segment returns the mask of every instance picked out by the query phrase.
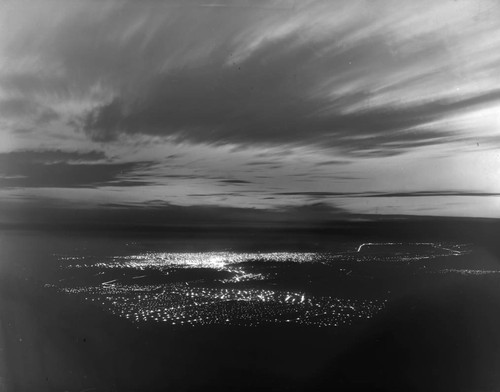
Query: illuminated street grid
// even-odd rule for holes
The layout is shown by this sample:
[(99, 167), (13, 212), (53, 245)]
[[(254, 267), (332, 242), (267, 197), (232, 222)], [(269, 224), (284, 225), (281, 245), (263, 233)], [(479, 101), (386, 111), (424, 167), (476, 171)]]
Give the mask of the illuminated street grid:
[[(417, 243), (405, 248), (405, 244), (387, 243), (365, 243), (348, 252), (338, 253), (310, 253), (288, 252), (250, 253), (224, 252), (171, 253), (146, 253), (129, 256), (116, 256), (96, 259), (91, 257), (60, 257), (62, 270), (74, 273), (72, 287), (60, 287), (64, 279), (60, 279), (57, 287), (64, 292), (75, 294), (102, 307), (112, 313), (136, 323), (156, 322), (187, 326), (214, 325), (234, 325), (249, 326), (288, 323), (310, 326), (332, 326), (349, 325), (357, 320), (370, 318), (385, 306), (385, 299), (350, 299), (325, 296), (313, 297), (301, 292), (251, 287), (252, 282), (272, 279), (267, 273), (248, 272), (252, 262), (275, 263), (322, 263), (333, 267), (337, 262), (414, 261), (444, 256), (456, 256), (467, 252), (467, 247), (462, 245), (444, 245), (437, 243)], [(180, 282), (150, 282), (150, 273), (159, 273), (161, 277), (169, 275), (171, 271), (195, 268), (201, 270), (194, 280), (184, 279)], [(93, 283), (89, 285), (84, 270), (90, 268), (96, 270)], [(225, 272), (224, 278), (215, 278), (209, 274), (204, 274), (203, 270)], [(280, 275), (280, 268), (273, 268), (272, 275)]]
[(197, 287), (184, 284), (160, 285), (124, 285), (116, 284), (88, 287), (64, 288), (64, 292), (81, 295), (84, 299), (98, 304), (109, 312), (138, 324), (152, 322), (189, 326), (221, 325), (250, 326), (287, 323), (318, 327), (350, 325), (357, 320), (370, 318), (385, 306), (385, 300), (361, 300), (325, 297), (309, 297), (299, 292), (248, 289), (244, 290), (225, 288), (220, 289)]

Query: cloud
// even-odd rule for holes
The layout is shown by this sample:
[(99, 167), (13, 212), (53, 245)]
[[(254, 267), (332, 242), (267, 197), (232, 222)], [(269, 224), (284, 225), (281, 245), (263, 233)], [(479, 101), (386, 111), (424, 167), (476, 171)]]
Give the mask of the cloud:
[(483, 99), (497, 100), (497, 95), (470, 98), (457, 102), (440, 101), (408, 107), (388, 107), (360, 110), (353, 113), (345, 113), (345, 109), (353, 102), (365, 98), (365, 94), (355, 92), (333, 100), (329, 97), (307, 95), (306, 91), (318, 85), (325, 76), (325, 68), (329, 68), (329, 73), (345, 73), (351, 53), (332, 53), (331, 58), (318, 61), (309, 44), (301, 43), (296, 35), (282, 40), (271, 42), (254, 51), (242, 62), (232, 65), (225, 64), (231, 48), (219, 51), (205, 64), (174, 70), (156, 77), (151, 85), (143, 90), (140, 96), (120, 96), (90, 112), (85, 118), (83, 128), (90, 137), (98, 141), (112, 141), (121, 133), (144, 133), (153, 135), (172, 136), (175, 140), (219, 144), (231, 143), (240, 144), (275, 144), (284, 143), (317, 144), (363, 150), (367, 147), (383, 146), (395, 141), (409, 147), (416, 142), (436, 143), (443, 137), (452, 134), (424, 131), (409, 133), (404, 131), (436, 119), (453, 110), (458, 110)]
[(233, 179), (223, 179), (225, 180), (220, 180), (221, 183), (232, 184), (240, 185), (245, 184), (251, 184), (251, 182), (243, 180)]
[(316, 163), (315, 165), (317, 166), (321, 166), (340, 165), (346, 165), (352, 163), (352, 161), (346, 160), (336, 159), (332, 159), (334, 160), (329, 160)]
[(89, 162), (107, 159), (103, 151), (89, 151), (85, 152), (77, 151), (47, 150), (22, 150), (20, 151), (16, 151), (0, 154), (0, 161), (2, 165), (2, 168), (9, 170), (9, 166), (25, 163), (36, 164), (48, 164), (74, 162)]
[[(178, 142), (248, 145), (307, 145), (335, 148), (357, 156), (377, 155), (390, 156), (414, 149), (462, 140), (459, 134), (460, 124), (429, 126), (456, 114), (499, 104), (500, 95), (492, 83), (499, 61), (500, 40), (496, 39), (498, 28), (494, 16), (500, 9), (492, 2), (486, 2), (480, 15), (475, 6), (466, 3), (402, 2), (309, 2), (293, 7), (273, 2), (264, 7), (252, 6), (245, 2), (233, 7), (208, 7), (206, 2), (194, 2), (186, 5), (175, 2), (130, 2), (121, 0), (102, 3), (76, 1), (63, 9), (55, 22), (51, 20), (56, 3), (49, 2), (37, 15), (20, 7), (18, 32), (6, 47), (7, 71), (0, 74), (0, 84), (10, 97), (35, 98), (62, 116), (67, 116), (95, 142), (119, 141), (121, 135), (161, 135)], [(27, 11), (43, 31), (21, 23)]]
[[(392, 106), (369, 108), (345, 114), (343, 104), (324, 98), (304, 98), (302, 83), (296, 83), (285, 70), (287, 64), (300, 65), (307, 56), (303, 53), (308, 47), (290, 49), (289, 53), (281, 56), (270, 56), (287, 44), (275, 43), (266, 48), (266, 53), (256, 52), (238, 67), (246, 68), (241, 77), (238, 69), (225, 68), (222, 64), (209, 68), (180, 70), (161, 77), (137, 102), (127, 102), (120, 97), (94, 110), (85, 118), (84, 130), (93, 139), (99, 141), (111, 141), (121, 133), (144, 133), (153, 135), (172, 136), (175, 140), (220, 144), (230, 143), (253, 144), (276, 144), (283, 143), (316, 144), (333, 147), (340, 147), (347, 151), (362, 152), (378, 148), (382, 154), (392, 155), (413, 147), (447, 143), (458, 137), (454, 131), (446, 129), (419, 129), (419, 127), (465, 110), (470, 110), (500, 101), (500, 89), (465, 97), (440, 99), (406, 106)], [(311, 76), (301, 81), (306, 84), (318, 83)]]
[[(150, 75), (151, 80), (141, 86), (140, 94), (121, 91), (109, 102), (94, 108), (84, 117), (83, 129), (93, 140), (107, 142), (115, 139), (122, 133), (130, 134), (139, 133), (168, 136), (177, 141), (220, 144), (305, 144), (339, 148), (360, 155), (393, 155), (413, 148), (450, 142), (457, 138), (456, 130), (422, 127), (450, 116), (500, 102), (500, 90), (491, 90), (418, 99), (401, 95), (398, 101), (384, 103), (379, 94), (370, 91), (370, 84), (376, 84), (377, 78), (388, 79), (390, 72), (400, 72), (414, 63), (422, 62), (421, 58), (435, 58), (446, 48), (439, 41), (404, 55), (392, 53), (384, 35), (375, 35), (356, 42), (349, 48), (338, 47), (329, 41), (308, 41), (299, 32), (263, 42), (242, 59), (233, 63), (227, 61), (237, 49), (228, 42), (221, 43), (202, 61)], [(419, 75), (415, 69), (406, 76), (405, 83), (429, 84), (428, 75)], [(412, 89), (403, 89), (400, 94), (412, 94)], [(356, 80), (360, 86), (345, 87)], [(332, 75), (338, 78), (331, 83)]]
[(283, 192), (275, 193), (275, 195), (286, 196), (301, 196), (317, 198), (388, 198), (395, 197), (393, 198), (420, 197), (468, 197), (472, 196), (477, 197), (483, 197), (500, 196), (500, 193), (490, 192), (453, 191), (427, 191), (405, 192), (334, 192), (312, 191), (306, 191), (304, 192)]
[(490, 192), (482, 192), (460, 191), (421, 191), (417, 192), (383, 193), (368, 194), (362, 197), (394, 197), (398, 198), (403, 197), (461, 197), (495, 197), (500, 196), (500, 193)]
[[(108, 0), (104, 2), (41, 0), (35, 5), (23, 0), (0, 6), (0, 52), (0, 186), (10, 188), (80, 188), (76, 189), (8, 189), (4, 193), (18, 196), (35, 195), (75, 201), (82, 204), (140, 202), (156, 198), (185, 205), (193, 203), (262, 208), (312, 202), (339, 203), (355, 212), (385, 204), (389, 213), (429, 208), (443, 211), (448, 197), (486, 215), (493, 211), (497, 188), (498, 111), (500, 107), (498, 69), (500, 65), (499, 4), (495, 1), (468, 2), (336, 0), (250, 2), (164, 1)], [(490, 206), (487, 210), (476, 203), (479, 198)], [(460, 191), (440, 192), (440, 188)]]
[(133, 172), (151, 164), (146, 162), (116, 163), (109, 162), (104, 153), (99, 151), (77, 152), (54, 150), (47, 150), (31, 151), (27, 150), (0, 154), (0, 185), (5, 188), (16, 187), (36, 188), (41, 187), (93, 187), (105, 185), (124, 186), (146, 185), (151, 182), (145, 179), (141, 181), (132, 179), (138, 176)]
[(276, 165), (277, 161), (270, 160), (266, 160), (264, 161), (254, 161), (246, 163), (246, 165), (251, 166), (261, 166), (261, 165), (265, 166)]
[(18, 98), (7, 98), (9, 99), (0, 100), (0, 115), (4, 118), (18, 120), (31, 119), (38, 124), (47, 124), (59, 118), (58, 113), (51, 108), (38, 103), (30, 99)]

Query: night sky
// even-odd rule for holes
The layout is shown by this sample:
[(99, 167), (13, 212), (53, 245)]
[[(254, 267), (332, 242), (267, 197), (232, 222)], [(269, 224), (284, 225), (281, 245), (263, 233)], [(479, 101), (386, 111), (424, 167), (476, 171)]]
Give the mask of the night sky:
[(1, 1), (0, 6), (0, 223), (80, 219), (84, 216), (125, 221), (167, 220), (189, 224), (202, 214), (206, 220), (228, 217), (235, 220), (311, 219), (398, 215), (500, 217), (500, 3), (496, 1), (403, 1), (399, 0), (343, 1), (222, 1), (218, 0), (160, 1), (147, 0), (85, 1)]

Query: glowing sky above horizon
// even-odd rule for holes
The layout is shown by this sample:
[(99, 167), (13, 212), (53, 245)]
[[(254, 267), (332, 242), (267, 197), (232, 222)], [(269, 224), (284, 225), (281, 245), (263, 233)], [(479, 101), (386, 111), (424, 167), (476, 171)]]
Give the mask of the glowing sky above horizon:
[(146, 206), (202, 206), (270, 210), (316, 205), (329, 207), (330, 214), (390, 214), (489, 217), (500, 218), (500, 4), (496, 1), (438, 1), (235, 1), (205, 0), (171, 1), (136, 0), (92, 1), (3, 1), (0, 6), (0, 221), (14, 219), (4, 211), (29, 205), (33, 208), (140, 208)]

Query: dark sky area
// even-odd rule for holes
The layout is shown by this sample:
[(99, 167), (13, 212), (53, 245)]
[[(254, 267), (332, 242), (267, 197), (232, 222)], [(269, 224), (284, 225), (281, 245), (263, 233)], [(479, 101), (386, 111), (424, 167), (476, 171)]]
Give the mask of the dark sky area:
[(197, 224), (201, 222), (279, 223), (366, 219), (370, 216), (500, 217), (500, 5), (496, 0), (468, 1), (366, 1), (247, 1), (193, 0), (185, 1), (123, 0), (95, 1), (4, 1), (0, 5), (0, 223), (86, 223), (90, 220), (112, 223)]

